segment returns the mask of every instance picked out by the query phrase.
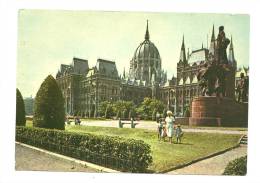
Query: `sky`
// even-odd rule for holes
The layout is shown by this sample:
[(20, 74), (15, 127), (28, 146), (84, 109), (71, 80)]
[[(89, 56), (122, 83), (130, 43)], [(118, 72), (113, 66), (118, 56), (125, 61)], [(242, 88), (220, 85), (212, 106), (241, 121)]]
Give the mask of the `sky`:
[(81, 11), (45, 10), (20, 10), (18, 14), (17, 79), (17, 87), (21, 92), (24, 98), (26, 97), (35, 96), (41, 84), (46, 77), (51, 74), (55, 77), (58, 70), (61, 64), (71, 64), (73, 57), (87, 59), (90, 67), (95, 66), (97, 58), (101, 58), (115, 61), (119, 74), (122, 74), (124, 69), (128, 72), (130, 60), (133, 56), (135, 50), (144, 39), (146, 28), (146, 21), (149, 20), (149, 25), (150, 41), (153, 42), (158, 49), (162, 60), (162, 68), (167, 71), (168, 79), (177, 73), (176, 68), (179, 57), (183, 34), (184, 36), (186, 49), (193, 50), (200, 49), (203, 43), (205, 48), (209, 43), (211, 37), (213, 23), (215, 27), (215, 35), (217, 35), (219, 26), (223, 25), (225, 28), (226, 37), (230, 38), (232, 34), (235, 57), (239, 67), (249, 65), (249, 35), (250, 19), (249, 15), (213, 14), (169, 13), (121, 12)]

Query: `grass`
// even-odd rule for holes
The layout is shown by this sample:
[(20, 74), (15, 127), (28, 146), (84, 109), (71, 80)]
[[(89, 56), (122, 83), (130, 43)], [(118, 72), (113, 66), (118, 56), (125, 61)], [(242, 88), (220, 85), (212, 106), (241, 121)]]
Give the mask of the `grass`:
[(32, 127), (33, 126), (33, 122), (34, 121), (30, 120), (27, 119), (26, 121), (26, 125), (24, 126), (28, 127)]
[(140, 129), (123, 128), (123, 129), (108, 127), (82, 126), (66, 126), (66, 130), (71, 132), (86, 133), (91, 133), (99, 135), (119, 136), (127, 138), (132, 138), (142, 140), (147, 144), (151, 145), (152, 154), (153, 158), (153, 162), (149, 168), (150, 171), (156, 172), (160, 172), (177, 166), (191, 161), (226, 149), (232, 147), (236, 145), (241, 135), (222, 134), (196, 133), (185, 133), (182, 140), (182, 144), (169, 144), (168, 142), (158, 141), (157, 138), (157, 134), (155, 131)]

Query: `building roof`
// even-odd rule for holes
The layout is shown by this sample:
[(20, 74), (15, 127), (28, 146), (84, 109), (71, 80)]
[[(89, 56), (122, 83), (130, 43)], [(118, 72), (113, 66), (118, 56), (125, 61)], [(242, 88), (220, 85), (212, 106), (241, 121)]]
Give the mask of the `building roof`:
[(119, 77), (115, 62), (113, 61), (106, 60), (102, 59), (98, 59), (96, 64), (96, 68), (98, 73), (106, 76), (112, 78), (110, 77), (117, 78)]
[(60, 70), (57, 72), (56, 77), (57, 78), (65, 75), (74, 74), (80, 74), (85, 75), (87, 72), (89, 68), (88, 64), (88, 60), (77, 58), (74, 57), (72, 63), (70, 65), (62, 64), (61, 63)]
[(153, 58), (160, 59), (160, 55), (158, 50), (156, 46), (149, 40), (144, 40), (137, 48), (134, 54), (134, 59), (145, 58), (149, 58), (147, 57)]
[(79, 58), (75, 58), (74, 56), (73, 60), (73, 64), (72, 62), (74, 73), (79, 74), (86, 74), (89, 68), (88, 64), (88, 60), (81, 59)]
[(189, 57), (188, 63), (197, 63), (202, 61), (206, 61), (208, 57), (208, 49), (204, 48), (203, 48), (196, 50), (192, 51), (192, 52)]

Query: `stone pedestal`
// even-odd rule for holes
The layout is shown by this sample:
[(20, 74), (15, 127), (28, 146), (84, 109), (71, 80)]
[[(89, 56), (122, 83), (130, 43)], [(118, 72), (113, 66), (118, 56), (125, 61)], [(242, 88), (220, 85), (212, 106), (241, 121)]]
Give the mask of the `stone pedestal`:
[(213, 96), (209, 96), (211, 97), (198, 97), (193, 99), (191, 109), (191, 116), (189, 119), (189, 125), (194, 126), (247, 126), (248, 110), (248, 104), (244, 103), (239, 103), (234, 100), (230, 98), (224, 98), (220, 99), (220, 98)]

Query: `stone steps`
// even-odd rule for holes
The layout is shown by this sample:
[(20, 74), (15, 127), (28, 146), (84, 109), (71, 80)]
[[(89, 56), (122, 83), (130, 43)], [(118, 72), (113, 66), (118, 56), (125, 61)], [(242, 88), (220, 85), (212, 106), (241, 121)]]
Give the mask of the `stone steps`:
[(248, 139), (247, 135), (245, 135), (241, 138), (240, 143), (241, 144), (247, 145), (248, 141)]

